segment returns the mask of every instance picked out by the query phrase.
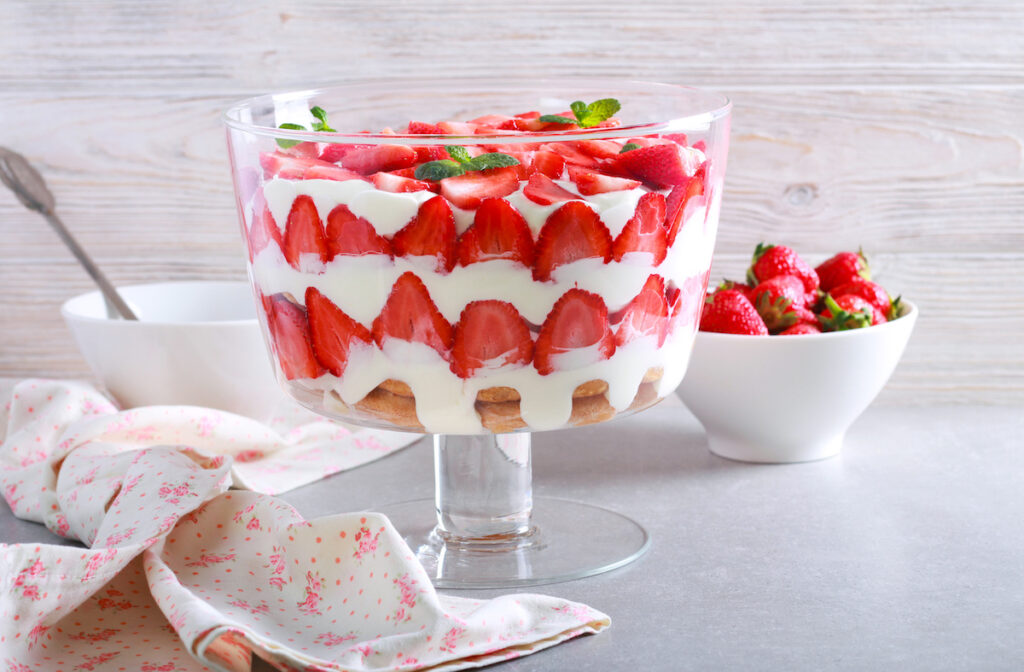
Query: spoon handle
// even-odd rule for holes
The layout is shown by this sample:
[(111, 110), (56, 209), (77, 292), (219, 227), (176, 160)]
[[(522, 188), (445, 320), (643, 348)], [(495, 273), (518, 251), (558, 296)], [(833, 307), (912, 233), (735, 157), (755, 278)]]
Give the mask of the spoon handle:
[(64, 243), (99, 287), (108, 304), (112, 304), (124, 319), (131, 320), (138, 320), (138, 318), (107, 278), (84, 251), (57, 215), (50, 210), (45, 210), (41, 212)]

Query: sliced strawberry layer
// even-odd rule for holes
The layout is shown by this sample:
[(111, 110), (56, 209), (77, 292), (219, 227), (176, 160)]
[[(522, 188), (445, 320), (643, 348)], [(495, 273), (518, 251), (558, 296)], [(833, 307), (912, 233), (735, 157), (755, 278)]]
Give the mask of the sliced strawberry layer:
[(412, 134), (443, 135), (442, 129), (436, 125), (415, 121), (410, 121), (409, 123), (407, 133)]
[(653, 256), (652, 265), (657, 266), (665, 259), (667, 252), (667, 236), (663, 225), (666, 209), (666, 198), (659, 193), (649, 192), (639, 199), (634, 216), (627, 223), (613, 244), (612, 257), (615, 261), (621, 261), (626, 254), (633, 252), (650, 252)]
[(444, 135), (472, 135), (476, 134), (477, 126), (474, 124), (463, 122), (444, 121), (437, 124)]
[(448, 178), (441, 180), (441, 194), (456, 207), (463, 209), (475, 209), (486, 198), (501, 198), (510, 194), (518, 189), (519, 181), (516, 170), (512, 168), (499, 168), (483, 171), (471, 171), (460, 176)]
[(651, 274), (640, 292), (625, 308), (615, 334), (616, 345), (620, 346), (633, 340), (646, 336), (655, 336), (659, 348), (664, 342), (668, 328), (669, 306), (666, 299), (664, 281), (660, 276)]
[(346, 368), (350, 350), (354, 343), (372, 343), (371, 334), (364, 326), (349, 316), (314, 287), (308, 287), (305, 294), (305, 301), (308, 317), (312, 347), (317, 362), (335, 376), (341, 376)]
[(376, 188), (380, 190), (395, 193), (403, 193), (427, 190), (431, 190), (431, 184), (427, 182), (386, 172), (380, 172), (374, 174), (371, 179)]
[(413, 272), (406, 272), (397, 279), (383, 309), (373, 323), (371, 332), (376, 343), (381, 346), (389, 338), (422, 343), (432, 347), (447, 360), (452, 345), (453, 333), (451, 326), (436, 307), (422, 281)]
[(413, 148), (416, 154), (416, 163), (421, 163), (438, 160), (442, 160), (451, 159), (443, 146), (435, 145), (429, 146), (417, 146)]
[(464, 266), (483, 261), (494, 259), (506, 259), (520, 262), (527, 267), (531, 267), (534, 260), (534, 245), (531, 231), (525, 219), (513, 206), (503, 199), (493, 198), (482, 201), (475, 215), (473, 225), (464, 232), (458, 243), (458, 255), (459, 263)]
[(698, 167), (690, 151), (673, 143), (648, 146), (625, 152), (619, 156), (618, 163), (636, 178), (641, 180), (654, 189), (662, 189), (685, 184)]
[(353, 214), (347, 205), (341, 204), (334, 208), (328, 216), (326, 228), (326, 239), (329, 256), (332, 260), (336, 256), (360, 256), (368, 254), (381, 254), (390, 255), (392, 252), (390, 243), (384, 238), (378, 235), (370, 222)]
[(338, 181), (346, 181), (355, 179), (362, 180), (366, 179), (358, 173), (333, 165), (314, 165), (307, 169), (303, 175), (303, 179), (322, 179)]
[(254, 213), (253, 218), (248, 234), (250, 261), (273, 241), (279, 248), (283, 248), (283, 238), (281, 232), (265, 202), (261, 211)]
[(381, 171), (388, 171), (412, 166), (416, 163), (417, 155), (413, 148), (405, 145), (377, 145), (363, 149), (356, 149), (348, 152), (341, 159), (341, 163), (344, 168), (363, 175), (369, 175)]
[(533, 343), (528, 325), (511, 303), (495, 300), (483, 300), (469, 303), (463, 311), (454, 331), (451, 370), (462, 378), (472, 377), (476, 371), (482, 368), (494, 368), (529, 364), (533, 355)]
[(265, 181), (277, 177), (284, 179), (303, 179), (306, 171), (315, 166), (326, 167), (336, 167), (332, 164), (315, 159), (287, 155), (280, 152), (270, 152), (260, 154), (259, 161), (263, 171)]
[(556, 303), (542, 325), (535, 347), (534, 366), (541, 375), (548, 375), (556, 370), (559, 356), (579, 349), (595, 347), (593, 362), (610, 358), (615, 350), (615, 339), (608, 322), (607, 309), (601, 296), (576, 288), (567, 291)]
[(598, 168), (600, 165), (600, 161), (592, 156), (581, 151), (569, 143), (561, 142), (559, 143), (548, 143), (540, 146), (541, 150), (551, 151), (563, 157), (566, 163), (589, 168)]
[(710, 275), (710, 269), (703, 274), (691, 277), (684, 281), (681, 287), (671, 288), (665, 294), (670, 307), (669, 335), (678, 329), (697, 322), (701, 314)]
[(556, 267), (586, 258), (600, 258), (606, 263), (610, 262), (612, 242), (608, 229), (593, 210), (581, 201), (569, 201), (550, 214), (538, 237), (535, 249), (536, 253), (533, 276), (535, 280), (544, 281), (549, 280)]
[(392, 237), (391, 244), (395, 256), (434, 256), (437, 260), (436, 271), (445, 273), (450, 272), (454, 266), (457, 259), (456, 237), (454, 217), (451, 209), (446, 201), (440, 196), (436, 196), (422, 203), (415, 217)]
[(336, 163), (342, 159), (345, 155), (354, 150), (360, 149), (368, 149), (373, 147), (373, 145), (350, 144), (327, 144), (320, 154), (319, 159), (326, 162)]
[(586, 195), (633, 189), (641, 185), (639, 181), (626, 178), (609, 176), (602, 173), (574, 166), (569, 166), (569, 174), (581, 194)]
[(286, 379), (291, 380), (299, 378), (315, 378), (320, 376), (324, 371), (316, 359), (313, 351), (306, 311), (303, 307), (294, 303), (282, 294), (276, 294), (269, 299), (268, 327), (279, 365)]
[(621, 152), (622, 144), (609, 140), (588, 140), (575, 143), (577, 148), (584, 153), (599, 159), (616, 159)]
[(668, 247), (672, 245), (685, 222), (686, 206), (691, 199), (704, 193), (704, 185), (705, 173), (703, 165), (699, 171), (684, 183), (673, 188), (668, 197), (666, 205), (667, 211), (666, 226)]
[(301, 142), (291, 147), (278, 149), (281, 153), (296, 157), (300, 157), (310, 159), (318, 159), (320, 153), (318, 143), (314, 142)]
[(555, 152), (540, 150), (535, 153), (529, 169), (531, 175), (538, 172), (554, 180), (561, 178), (565, 167), (565, 162), (563, 158)]
[(523, 195), (530, 200), (541, 205), (550, 205), (559, 202), (577, 200), (578, 196), (560, 186), (545, 174), (539, 172), (531, 175), (527, 184), (524, 188)]
[(285, 258), (291, 266), (299, 270), (303, 255), (315, 255), (321, 263), (325, 263), (330, 259), (324, 229), (315, 205), (311, 197), (307, 195), (300, 195), (294, 200), (287, 219), (283, 242), (283, 251)]

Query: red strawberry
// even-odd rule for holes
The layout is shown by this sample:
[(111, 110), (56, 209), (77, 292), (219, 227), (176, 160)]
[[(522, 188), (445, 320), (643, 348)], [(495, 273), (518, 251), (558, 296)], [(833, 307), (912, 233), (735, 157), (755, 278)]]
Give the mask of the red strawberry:
[(884, 315), (878, 313), (870, 303), (858, 296), (852, 295), (845, 295), (834, 298), (829, 294), (824, 297), (825, 307), (819, 317), (820, 324), (825, 331), (840, 331), (866, 327), (886, 321)]
[[(576, 288), (567, 291), (556, 303), (542, 325), (535, 347), (534, 366), (541, 375), (548, 375), (557, 369), (555, 357), (578, 349), (596, 347), (594, 362), (610, 358), (615, 351), (615, 339), (609, 326), (606, 307), (601, 296)], [(573, 368), (593, 362), (578, 362)]]
[(428, 146), (417, 146), (413, 148), (416, 154), (416, 164), (433, 161), (450, 159), (449, 155), (443, 146), (434, 145)]
[(510, 121), (514, 118), (506, 115), (490, 114), (469, 120), (468, 123), (486, 127), (488, 129), (498, 129), (506, 122)]
[(380, 172), (373, 175), (371, 180), (378, 190), (396, 193), (402, 193), (419, 191), (431, 189), (431, 184), (427, 182), (397, 175), (393, 173)]
[(609, 140), (589, 140), (576, 142), (576, 147), (581, 151), (593, 157), (600, 159), (617, 159), (621, 151), (623, 145), (617, 142)]
[(705, 171), (702, 166), (686, 183), (674, 187), (667, 198), (667, 216), (666, 220), (667, 240), (668, 246), (672, 245), (685, 222), (686, 206), (690, 199), (703, 194), (704, 188)]
[(617, 328), (615, 339), (617, 347), (637, 338), (650, 335), (656, 336), (658, 347), (663, 344), (667, 333), (669, 310), (669, 305), (666, 299), (664, 281), (660, 276), (651, 274), (640, 292), (626, 307)]
[(423, 343), (433, 348), (446, 359), (451, 348), (453, 335), (451, 326), (439, 311), (430, 296), (426, 287), (420, 279), (412, 272), (405, 272), (396, 281), (382, 311), (372, 324), (372, 334), (376, 343), (382, 347), (386, 339), (393, 338), (406, 341)]
[(601, 173), (573, 166), (569, 166), (569, 175), (576, 185), (579, 192), (584, 195), (590, 195), (609, 192), (633, 189), (641, 185), (640, 181), (605, 175)]
[(670, 318), (668, 328), (668, 334), (674, 333), (676, 329), (696, 323), (700, 318), (705, 299), (710, 273), (710, 269), (701, 274), (689, 277), (684, 281), (680, 287), (673, 287), (667, 290), (666, 298), (670, 307)]
[(346, 181), (354, 179), (365, 180), (363, 176), (359, 174), (332, 164), (328, 165), (321, 165), (317, 164), (308, 168), (303, 175), (303, 179), (322, 179), (340, 181)]
[(324, 230), (315, 205), (311, 197), (307, 195), (300, 195), (295, 198), (288, 216), (283, 241), (283, 250), (285, 258), (293, 268), (301, 270), (300, 265), (303, 256), (313, 254), (318, 256), (320, 262), (325, 263), (330, 259)]
[(747, 272), (747, 280), (749, 284), (755, 285), (778, 275), (794, 275), (802, 280), (806, 292), (811, 293), (815, 292), (819, 284), (817, 275), (813, 269), (789, 247), (783, 246), (767, 245), (760, 243), (756, 246), (751, 265)]
[(408, 125), (408, 134), (415, 134), (441, 135), (444, 133), (439, 126), (416, 121), (410, 121)]
[(383, 144), (361, 149), (355, 149), (345, 154), (341, 159), (342, 166), (347, 169), (363, 175), (369, 175), (381, 171), (387, 171), (413, 166), (418, 158), (414, 148), (403, 145), (389, 145)]
[(367, 149), (373, 147), (373, 145), (352, 144), (336, 144), (332, 143), (326, 145), (319, 155), (319, 160), (331, 163), (336, 163), (342, 159), (347, 153), (357, 149)]
[(306, 171), (313, 166), (330, 167), (336, 167), (332, 164), (309, 158), (289, 156), (280, 152), (269, 152), (260, 154), (259, 161), (262, 168), (265, 181), (277, 177), (284, 179), (302, 179)]
[(392, 255), (391, 245), (386, 239), (378, 235), (370, 222), (351, 213), (347, 205), (341, 204), (334, 208), (328, 216), (326, 228), (326, 238), (330, 259), (340, 255), (349, 256), (360, 256), (368, 254), (379, 254)]
[(544, 281), (549, 280), (556, 267), (586, 258), (600, 258), (606, 263), (610, 262), (612, 241), (608, 229), (593, 210), (581, 201), (569, 201), (550, 214), (538, 237), (535, 249), (536, 253), (533, 276), (535, 280)]
[(542, 172), (537, 172), (530, 176), (528, 183), (524, 189), (523, 193), (525, 197), (541, 205), (550, 205), (557, 202), (578, 199), (578, 196), (556, 184), (552, 179)]
[(520, 119), (537, 119), (543, 115), (538, 111), (529, 111), (523, 113), (515, 114), (514, 117)]
[(797, 322), (796, 308), (806, 308), (808, 296), (804, 290), (803, 282), (798, 277), (787, 275), (778, 275), (760, 283), (747, 294), (770, 332), (778, 332), (791, 326)]
[(735, 290), (720, 290), (709, 296), (706, 300), (700, 322), (700, 331), (734, 334), (759, 335), (768, 335), (768, 329), (754, 307), (742, 292)]
[(652, 265), (657, 266), (666, 258), (667, 249), (666, 232), (662, 224), (664, 220), (666, 204), (665, 196), (654, 192), (644, 194), (639, 200), (634, 216), (626, 224), (614, 243), (611, 257), (616, 261), (621, 261), (625, 255), (631, 252), (649, 252), (653, 254)]
[(871, 280), (871, 276), (869, 267), (866, 259), (862, 252), (855, 253), (851, 252), (840, 252), (819, 265), (815, 270), (819, 277), (821, 290), (825, 292), (831, 292), (834, 288), (857, 279)]
[(532, 234), (526, 221), (520, 213), (504, 199), (490, 198), (482, 201), (475, 215), (473, 225), (463, 233), (458, 243), (458, 255), (459, 263), (464, 266), (491, 259), (507, 259), (517, 261), (528, 267), (532, 266), (534, 259), (534, 244)]
[(476, 134), (477, 127), (475, 124), (460, 122), (445, 121), (438, 124), (437, 125), (445, 135), (461, 135), (466, 136)]
[(636, 177), (655, 189), (662, 189), (687, 183), (689, 179), (698, 169), (698, 157), (696, 153), (672, 143), (638, 148), (619, 155), (618, 163)]
[(685, 147), (689, 145), (687, 135), (683, 133), (677, 133), (675, 134), (667, 134), (663, 136), (662, 135), (663, 139), (669, 140), (679, 145)]
[(716, 291), (721, 290), (734, 289), (740, 291), (753, 303), (756, 298), (752, 292), (753, 287), (743, 283), (736, 282), (731, 280), (725, 279), (716, 287)]
[(393, 235), (391, 242), (393, 251), (396, 256), (420, 256), (427, 255), (436, 257), (437, 261), (436, 271), (445, 273), (450, 272), (456, 263), (457, 255), (455, 225), (453, 213), (447, 202), (440, 196), (436, 196), (421, 204), (416, 216), (404, 227)]
[(880, 314), (885, 315), (890, 311), (891, 301), (889, 294), (882, 286), (869, 280), (866, 280), (859, 276), (855, 276), (855, 279), (832, 288), (829, 293), (836, 297), (847, 295), (856, 295), (870, 303)]
[(563, 158), (555, 152), (540, 150), (535, 153), (529, 169), (530, 173), (539, 172), (554, 180), (561, 178), (564, 171), (565, 163)]
[(549, 143), (541, 145), (540, 149), (553, 152), (561, 156), (567, 164), (571, 164), (589, 168), (600, 168), (600, 161), (592, 156), (581, 151), (573, 146), (574, 143), (558, 142), (556, 143)]
[(778, 335), (797, 335), (818, 334), (822, 333), (821, 329), (815, 325), (802, 322), (794, 325), (780, 332)]
[(361, 324), (350, 317), (314, 287), (307, 287), (305, 298), (313, 351), (318, 362), (333, 375), (340, 377), (343, 373), (347, 364), (349, 352), (354, 341), (368, 344), (372, 342), (370, 332)]
[(463, 209), (475, 209), (486, 198), (501, 198), (510, 194), (518, 189), (519, 185), (518, 175), (514, 168), (498, 168), (482, 171), (471, 171), (459, 176), (441, 179), (441, 194), (456, 207)]
[(283, 248), (283, 240), (281, 232), (265, 202), (261, 212), (254, 213), (248, 235), (250, 261), (261, 251), (267, 247), (271, 241), (275, 242), (279, 248)]
[(292, 302), (284, 294), (275, 294), (270, 299), (270, 310), (268, 314), (268, 327), (279, 365), (286, 379), (291, 380), (298, 378), (316, 378), (323, 374), (323, 369), (317, 361), (311, 343), (306, 311), (303, 307)]
[(525, 132), (536, 132), (545, 130), (549, 124), (540, 121), (536, 118), (513, 118), (501, 124), (497, 129), (504, 130), (511, 130)]
[(529, 364), (533, 356), (533, 343), (528, 325), (511, 303), (495, 300), (483, 300), (469, 303), (464, 309), (454, 330), (451, 370), (461, 378), (471, 378), (478, 369)]

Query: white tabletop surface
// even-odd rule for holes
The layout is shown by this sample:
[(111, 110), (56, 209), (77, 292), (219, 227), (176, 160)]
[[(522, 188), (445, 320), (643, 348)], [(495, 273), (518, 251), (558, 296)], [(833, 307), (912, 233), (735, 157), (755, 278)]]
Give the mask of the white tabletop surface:
[[(531, 589), (587, 603), (611, 615), (613, 626), (600, 635), (581, 638), (502, 666), (507, 670), (881, 670), (1024, 669), (1024, 503), (1024, 413), (1007, 407), (871, 408), (850, 430), (842, 456), (812, 464), (754, 465), (733, 462), (708, 454), (701, 427), (675, 399), (639, 415), (596, 427), (535, 436), (535, 493), (598, 503), (631, 516), (646, 526), (654, 539), (650, 551), (635, 563), (604, 575)], [(432, 494), (432, 455), (426, 439), (394, 455), (282, 496), (307, 517), (380, 506)], [(0, 516), (0, 542), (57, 541), (44, 527), (14, 519), (4, 506)], [(494, 595), (503, 591), (473, 591), (473, 595)]]

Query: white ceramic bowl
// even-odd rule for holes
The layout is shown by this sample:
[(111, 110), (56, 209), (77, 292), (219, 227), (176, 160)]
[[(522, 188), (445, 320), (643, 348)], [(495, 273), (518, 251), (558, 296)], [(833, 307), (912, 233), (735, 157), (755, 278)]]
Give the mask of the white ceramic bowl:
[(687, 372), (678, 393), (706, 430), (710, 450), (723, 457), (742, 461), (776, 463), (809, 461), (833, 456), (840, 451), (846, 430), (878, 394), (892, 374), (904, 350), (919, 314), (916, 306), (904, 300), (904, 315), (890, 322), (866, 328), (815, 335), (762, 337), (698, 332)]
[(82, 353), (97, 378), (124, 408), (153, 405), (191, 405), (215, 408), (263, 420), (284, 396), (275, 379), (257, 320), (252, 290), (247, 282), (194, 281), (161, 283), (120, 287), (119, 291), (140, 318), (138, 322), (110, 318), (99, 290), (69, 299), (60, 310)]

